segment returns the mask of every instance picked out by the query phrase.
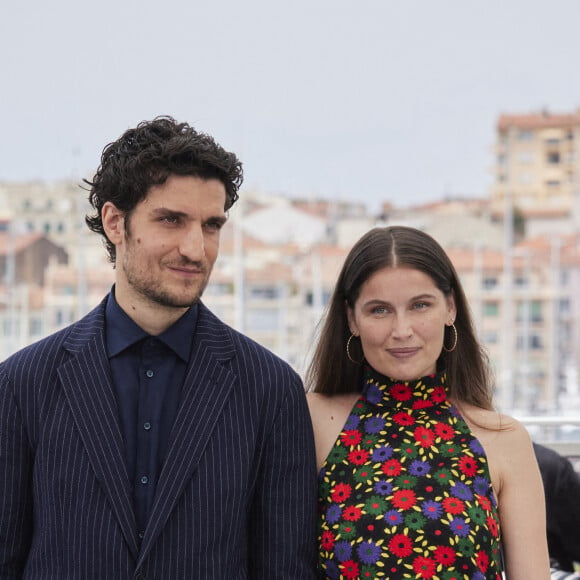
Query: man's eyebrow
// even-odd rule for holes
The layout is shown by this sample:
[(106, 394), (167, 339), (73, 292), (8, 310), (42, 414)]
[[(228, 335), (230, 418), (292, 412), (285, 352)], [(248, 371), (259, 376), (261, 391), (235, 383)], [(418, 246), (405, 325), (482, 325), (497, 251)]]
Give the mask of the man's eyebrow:
[(152, 214), (161, 216), (164, 215), (169, 215), (179, 217), (187, 217), (188, 214), (186, 212), (175, 210), (169, 208), (163, 207), (159, 207), (152, 210)]
[(226, 215), (215, 215), (217, 216), (212, 216), (203, 221), (208, 222), (212, 222), (216, 223), (220, 225), (224, 225), (227, 222), (228, 218)]

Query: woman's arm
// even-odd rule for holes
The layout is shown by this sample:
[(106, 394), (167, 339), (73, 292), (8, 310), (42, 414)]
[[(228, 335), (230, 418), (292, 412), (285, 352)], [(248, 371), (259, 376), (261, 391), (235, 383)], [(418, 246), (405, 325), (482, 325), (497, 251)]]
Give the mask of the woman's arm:
[(524, 426), (513, 418), (503, 417), (502, 422), (504, 427), (493, 440), (488, 451), (488, 458), (499, 480), (496, 486), (507, 580), (546, 580), (550, 578), (546, 531), (545, 507), (542, 481), (530, 438)]

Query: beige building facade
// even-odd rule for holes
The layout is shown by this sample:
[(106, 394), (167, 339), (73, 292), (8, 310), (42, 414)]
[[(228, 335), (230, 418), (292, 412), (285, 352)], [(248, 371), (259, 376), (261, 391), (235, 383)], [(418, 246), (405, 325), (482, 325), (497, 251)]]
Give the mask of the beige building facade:
[(492, 190), (492, 201), (496, 209), (502, 211), (507, 200), (524, 213), (529, 210), (565, 210), (577, 215), (578, 199), (580, 195), (580, 108), (574, 112), (557, 114), (545, 110), (537, 113), (525, 114), (501, 114), (497, 122), (495, 151), (494, 184)]

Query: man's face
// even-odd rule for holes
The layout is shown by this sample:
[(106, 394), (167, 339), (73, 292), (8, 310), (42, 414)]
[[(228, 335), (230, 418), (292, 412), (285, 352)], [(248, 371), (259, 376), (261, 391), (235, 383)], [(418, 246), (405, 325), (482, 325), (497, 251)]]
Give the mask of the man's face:
[(197, 177), (172, 175), (164, 184), (152, 187), (145, 198), (134, 209), (126, 221), (116, 224), (124, 233), (115, 240), (117, 259), (116, 298), (127, 311), (134, 299), (141, 305), (179, 309), (186, 309), (199, 300), (206, 286), (218, 253), (220, 230), (226, 219), (224, 211), (226, 193), (224, 185), (217, 179), (205, 180)]

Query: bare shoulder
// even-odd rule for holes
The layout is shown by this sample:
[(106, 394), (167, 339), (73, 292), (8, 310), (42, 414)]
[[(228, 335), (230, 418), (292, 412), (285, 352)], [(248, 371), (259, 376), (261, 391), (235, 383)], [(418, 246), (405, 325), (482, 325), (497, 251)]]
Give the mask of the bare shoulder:
[(505, 441), (509, 440), (515, 444), (521, 443), (526, 444), (529, 442), (529, 435), (524, 425), (519, 421), (513, 417), (506, 415), (494, 410), (483, 409), (463, 402), (462, 404), (457, 406), (462, 416), (474, 433), (479, 438)]
[(345, 414), (345, 419), (360, 395), (359, 393), (351, 393), (328, 395), (317, 393), (307, 393), (307, 401), (313, 418), (321, 419), (326, 418), (332, 421), (335, 414), (341, 415)]
[(351, 393), (331, 395), (331, 396), (318, 393), (308, 393), (307, 398), (313, 425), (316, 447), (317, 462), (319, 470), (333, 446), (345, 423), (352, 408), (358, 399), (360, 395), (359, 393)]
[(484, 449), (489, 463), (490, 473), (495, 490), (499, 494), (506, 484), (514, 475), (520, 477), (524, 473), (528, 473), (536, 468), (536, 463), (531, 439), (527, 430), (523, 424), (513, 417), (491, 410), (485, 410), (465, 403), (458, 407), (464, 419)]

